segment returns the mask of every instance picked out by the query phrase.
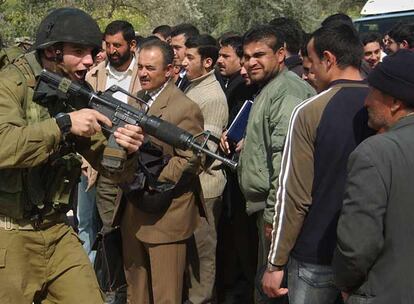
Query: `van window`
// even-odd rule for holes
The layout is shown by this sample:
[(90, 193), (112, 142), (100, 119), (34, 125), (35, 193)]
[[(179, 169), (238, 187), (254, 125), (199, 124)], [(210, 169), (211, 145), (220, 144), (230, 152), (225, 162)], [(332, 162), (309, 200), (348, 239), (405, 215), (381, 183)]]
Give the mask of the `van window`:
[(399, 16), (396, 13), (396, 16), (380, 16), (373, 18), (363, 18), (359, 19), (354, 22), (356, 28), (359, 33), (375, 32), (379, 32), (384, 34), (392, 28), (395, 24), (399, 22), (410, 23), (414, 23), (414, 11), (411, 15)]

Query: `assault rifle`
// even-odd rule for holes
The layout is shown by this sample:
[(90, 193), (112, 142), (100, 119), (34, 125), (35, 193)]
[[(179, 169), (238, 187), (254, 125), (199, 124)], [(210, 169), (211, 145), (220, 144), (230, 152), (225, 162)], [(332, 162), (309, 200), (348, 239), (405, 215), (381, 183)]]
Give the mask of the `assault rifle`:
[[(51, 100), (55, 100), (56, 96), (68, 103), (76, 110), (86, 107), (94, 109), (106, 116), (112, 121), (112, 128), (103, 127), (109, 134), (108, 143), (103, 156), (102, 165), (109, 169), (116, 170), (122, 169), (124, 161), (127, 156), (125, 150), (116, 143), (113, 133), (117, 128), (125, 126), (126, 124), (139, 125), (145, 133), (154, 137), (176, 148), (184, 150), (190, 149), (197, 153), (204, 153), (209, 156), (220, 161), (235, 171), (237, 163), (229, 159), (223, 157), (209, 150), (206, 145), (211, 135), (209, 130), (195, 136), (184, 130), (155, 116), (146, 115), (149, 107), (145, 101), (128, 93), (128, 92), (117, 86), (113, 86), (103, 92), (95, 92), (89, 88), (61, 76), (45, 70), (42, 70), (34, 93), (33, 100), (46, 104)], [(127, 95), (143, 105), (145, 111), (136, 108), (121, 101), (113, 96), (117, 91)]]

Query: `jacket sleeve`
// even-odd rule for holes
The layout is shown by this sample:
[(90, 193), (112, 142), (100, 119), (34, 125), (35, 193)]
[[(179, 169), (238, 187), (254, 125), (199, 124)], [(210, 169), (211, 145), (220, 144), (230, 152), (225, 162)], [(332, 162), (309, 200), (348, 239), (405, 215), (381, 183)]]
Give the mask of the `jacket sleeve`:
[[(159, 181), (177, 183), (180, 179), (184, 171), (192, 173), (199, 173), (200, 159), (195, 153), (190, 150), (183, 150), (174, 148), (174, 155), (160, 173)], [(195, 103), (191, 102), (191, 104), (179, 114), (181, 118), (177, 124), (177, 127), (181, 128), (194, 135), (203, 132), (203, 117), (199, 108)]]
[(25, 99), (26, 89), (23, 82), (16, 74), (9, 70), (6, 70), (10, 72), (7, 78), (4, 71), (0, 74), (0, 140), (2, 147), (0, 150), (0, 168), (22, 168), (33, 167), (46, 161), (51, 154), (58, 148), (61, 135), (60, 131), (54, 119), (50, 118), (44, 120), (40, 122), (28, 125), (26, 121), (26, 114), (23, 105)]
[[(208, 103), (204, 103), (200, 108), (204, 119), (204, 130), (209, 130), (211, 133), (211, 135), (219, 139), (223, 130), (226, 126), (228, 121), (228, 108), (224, 93), (221, 99), (218, 93), (217, 96), (211, 99)], [(216, 151), (218, 147), (218, 144), (212, 140), (209, 140), (207, 144), (209, 149), (212, 151)]]
[(386, 211), (388, 194), (386, 184), (383, 178), (376, 167), (371, 160), (376, 153), (374, 147), (371, 148), (366, 142), (360, 145), (350, 156), (348, 164), (348, 176), (345, 190), (344, 203), (338, 223), (337, 232), (338, 237), (336, 250), (334, 254), (333, 266), (336, 284), (341, 290), (349, 291), (361, 285), (365, 279), (369, 270), (379, 255), (384, 243), (383, 231), (384, 229), (383, 219)]
[(300, 104), (292, 114), (283, 155), (282, 166), (278, 182), (278, 189), (275, 208), (275, 214), (273, 222), (272, 241), (268, 259), (270, 263), (281, 267), (287, 263), (291, 249), (292, 249), (301, 230), (303, 223), (305, 217), (311, 204), (311, 195), (314, 173), (314, 146), (315, 128), (309, 120), (311, 115), (303, 112)]
[(270, 177), (270, 187), (264, 212), (264, 221), (272, 225), (274, 216), (274, 208), (276, 200), (276, 193), (279, 182), (279, 175), (281, 167), (282, 158), (282, 154), (291, 115), (296, 105), (297, 105), (301, 102), (298, 98), (289, 95), (284, 96), (280, 93), (278, 98), (271, 102), (269, 112), (269, 122), (271, 141), (271, 147), (270, 147), (272, 167), (269, 171)]

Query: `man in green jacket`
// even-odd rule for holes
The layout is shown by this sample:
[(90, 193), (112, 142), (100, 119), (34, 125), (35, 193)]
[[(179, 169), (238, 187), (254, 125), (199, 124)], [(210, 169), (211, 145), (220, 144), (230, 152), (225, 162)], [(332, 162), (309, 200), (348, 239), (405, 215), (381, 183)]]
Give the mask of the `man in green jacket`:
[[(0, 154), (0, 293), (1, 303), (103, 303), (102, 297), (93, 270), (76, 234), (66, 223), (65, 213), (69, 208), (69, 196), (80, 175), (80, 162), (78, 152), (96, 166), (102, 156), (105, 140), (101, 132), (100, 124), (111, 125), (111, 121), (100, 113), (91, 109), (71, 111), (55, 96), (39, 102), (33, 102), (34, 87), (41, 70), (45, 69), (82, 83), (87, 71), (93, 65), (93, 57), (101, 45), (101, 33), (97, 24), (89, 15), (79, 9), (63, 8), (52, 12), (40, 24), (33, 50), (19, 58), (0, 71), (0, 140), (2, 147)], [(142, 130), (136, 125), (118, 129), (115, 135), (117, 142), (131, 154), (137, 151), (143, 140)], [(135, 157), (130, 157), (128, 161), (132, 162)], [(130, 172), (123, 172), (126, 178)]]
[(243, 148), (240, 155), (238, 173), (241, 189), (246, 199), (246, 210), (248, 214), (257, 213), (257, 220), (259, 235), (258, 265), (263, 266), (267, 264), (267, 255), (269, 250), (273, 216), (282, 153), (290, 117), (293, 110), (299, 103), (315, 94), (314, 89), (292, 72), (288, 71), (284, 66), (285, 53), (283, 36), (278, 29), (268, 25), (264, 25), (249, 30), (243, 37), (244, 59), (244, 65), (252, 81), (260, 86), (260, 90), (254, 101), (249, 117)]

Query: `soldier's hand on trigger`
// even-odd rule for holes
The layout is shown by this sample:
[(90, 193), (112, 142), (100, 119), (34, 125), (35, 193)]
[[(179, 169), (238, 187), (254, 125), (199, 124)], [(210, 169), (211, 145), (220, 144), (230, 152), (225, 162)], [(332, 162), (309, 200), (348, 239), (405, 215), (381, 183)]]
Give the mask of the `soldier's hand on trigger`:
[(114, 133), (114, 137), (115, 137), (117, 143), (121, 146), (126, 149), (128, 154), (134, 153), (134, 152), (138, 151), (144, 140), (144, 134), (142, 128), (138, 126), (132, 125), (125, 125), (125, 127), (121, 127), (117, 129)]
[(70, 131), (72, 134), (85, 137), (90, 137), (101, 131), (100, 123), (103, 123), (109, 127), (113, 126), (111, 122), (107, 117), (93, 109), (83, 109), (68, 113), (71, 119), (71, 123), (72, 125)]

